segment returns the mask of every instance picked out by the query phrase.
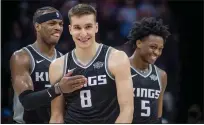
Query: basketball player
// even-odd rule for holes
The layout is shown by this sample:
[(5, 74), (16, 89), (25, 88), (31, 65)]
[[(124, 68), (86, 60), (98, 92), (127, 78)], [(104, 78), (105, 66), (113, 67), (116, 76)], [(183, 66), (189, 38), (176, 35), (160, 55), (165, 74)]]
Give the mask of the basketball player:
[[(51, 102), (51, 116), (50, 123), (131, 123), (133, 116), (133, 91), (129, 60), (127, 56), (124, 52), (120, 51), (102, 44), (97, 43), (95, 40), (95, 36), (98, 31), (98, 24), (96, 21), (96, 10), (92, 6), (85, 4), (78, 4), (70, 9), (68, 15), (70, 21), (69, 30), (75, 43), (76, 48), (62, 57), (57, 59), (50, 66), (49, 72), (50, 80), (52, 84), (56, 83), (60, 78), (70, 70), (74, 69), (73, 75), (79, 74), (84, 75), (87, 79), (87, 84), (84, 84), (83, 88), (74, 92), (69, 94), (65, 94), (57, 97)], [(64, 109), (64, 102), (66, 102), (66, 106)]]
[[(37, 36), (37, 40), (33, 44), (23, 48), (15, 52), (14, 53), (11, 58), (10, 63), (12, 82), (15, 93), (14, 96), (14, 107), (13, 105), (14, 114), (13, 119), (15, 123), (49, 123), (50, 116), (49, 114), (51, 100), (61, 94), (59, 87), (64, 88), (61, 90), (65, 93), (71, 92), (82, 87), (86, 79), (82, 76), (75, 76), (71, 78), (67, 77), (72, 73), (67, 74), (57, 85), (51, 87), (49, 80), (48, 73), (50, 63), (55, 59), (62, 56), (62, 54), (54, 49), (56, 44), (57, 44), (63, 30), (63, 20), (61, 15), (57, 9), (50, 7), (44, 7), (40, 8), (35, 12), (33, 20)], [(77, 83), (76, 80), (81, 80), (81, 82), (77, 84), (73, 89), (72, 85), (74, 81)]]
[(161, 123), (162, 111), (163, 100), (163, 96), (167, 83), (167, 76), (166, 72), (160, 69), (154, 64), (157, 59), (162, 53), (163, 47), (164, 49), (164, 44), (167, 38), (170, 34), (167, 27), (163, 25), (162, 20), (157, 20), (151, 17), (152, 18), (145, 18), (140, 21), (135, 23), (129, 34), (129, 39), (132, 44), (136, 47), (135, 51), (130, 58), (132, 78), (133, 79), (134, 95), (134, 114), (133, 123)]

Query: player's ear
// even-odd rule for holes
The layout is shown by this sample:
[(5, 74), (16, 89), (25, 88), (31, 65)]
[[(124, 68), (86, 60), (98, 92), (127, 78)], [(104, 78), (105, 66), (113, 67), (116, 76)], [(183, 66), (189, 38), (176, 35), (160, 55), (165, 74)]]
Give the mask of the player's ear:
[(96, 22), (96, 32), (94, 33), (98, 33), (98, 22)]
[(141, 48), (142, 42), (141, 40), (137, 40), (136, 43), (137, 48)]
[(70, 25), (68, 26), (70, 34), (72, 35), (72, 32), (71, 27), (73, 26)]
[(39, 32), (41, 28), (41, 25), (37, 23), (35, 23), (35, 28), (37, 32)]

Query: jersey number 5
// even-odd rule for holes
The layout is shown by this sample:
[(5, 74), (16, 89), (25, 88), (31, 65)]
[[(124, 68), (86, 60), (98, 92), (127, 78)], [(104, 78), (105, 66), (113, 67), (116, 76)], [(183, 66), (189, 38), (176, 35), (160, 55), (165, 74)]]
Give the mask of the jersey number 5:
[[(150, 106), (149, 108), (150, 101), (145, 100), (141, 100), (141, 108), (142, 112), (141, 110), (141, 116), (145, 116), (146, 117), (150, 116)], [(144, 111), (144, 112), (143, 113), (143, 111)]]
[(91, 97), (91, 91), (89, 90), (83, 90), (81, 91), (80, 91), (81, 105), (82, 108), (91, 107), (92, 106)]

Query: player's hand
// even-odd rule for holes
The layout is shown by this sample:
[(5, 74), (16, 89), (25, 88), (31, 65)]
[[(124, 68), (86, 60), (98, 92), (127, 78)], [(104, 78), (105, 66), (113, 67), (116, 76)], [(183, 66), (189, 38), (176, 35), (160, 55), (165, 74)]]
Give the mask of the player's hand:
[(74, 72), (72, 71), (69, 72), (63, 77), (59, 83), (59, 85), (61, 89), (62, 93), (70, 93), (74, 91), (82, 88), (85, 83), (87, 83), (87, 79), (82, 75), (78, 75), (72, 76), (70, 75)]

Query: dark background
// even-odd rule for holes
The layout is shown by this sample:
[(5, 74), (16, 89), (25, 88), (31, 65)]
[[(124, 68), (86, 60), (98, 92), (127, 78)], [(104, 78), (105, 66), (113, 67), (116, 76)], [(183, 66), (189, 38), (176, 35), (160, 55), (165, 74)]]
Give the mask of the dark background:
[(179, 122), (184, 122), (187, 118), (188, 113), (188, 109), (192, 104), (196, 103), (203, 107), (203, 98), (204, 100), (203, 91), (203, 3), (201, 2), (170, 2), (170, 7), (178, 23), (179, 30), (180, 36), (180, 41), (181, 41), (179, 45), (181, 64), (181, 80), (180, 91), (179, 110), (177, 120)]
[[(203, 2), (178, 2), (168, 1), (167, 4), (171, 13), (170, 19), (173, 24), (169, 27), (173, 33), (176, 32), (172, 36), (169, 41), (175, 41), (176, 45), (169, 43), (168, 42), (163, 53), (164, 56), (158, 61), (158, 66), (163, 62), (167, 65), (165, 69), (167, 70), (167, 74), (172, 74), (168, 80), (167, 92), (171, 92), (173, 96), (175, 101), (173, 110), (168, 114), (168, 112), (164, 112), (164, 114), (169, 123), (188, 123), (189, 115), (188, 111), (192, 105), (197, 104), (201, 109), (203, 119), (204, 106), (203, 101), (204, 98), (203, 93), (203, 29)], [(25, 32), (29, 30), (33, 30), (32, 28), (26, 27), (23, 35), (18, 42), (7, 42), (11, 40), (13, 29), (12, 31), (13, 22), (19, 18), (22, 9), (19, 9), (19, 4), (23, 1), (10, 1), (2, 0), (1, 7), (1, 18), (2, 48), (2, 55), (1, 84), (2, 88), (1, 89), (2, 123), (9, 123), (12, 113), (12, 92), (10, 78), (9, 63), (9, 59), (13, 51), (34, 42), (35, 37), (25, 33)], [(118, 39), (117, 31), (114, 31), (115, 35), (116, 42), (108, 42), (107, 35), (104, 35), (105, 31), (111, 31), (115, 28), (121, 26), (116, 26), (111, 29), (104, 29), (100, 27), (106, 26), (106, 23), (110, 24), (110, 21), (105, 20), (99, 17), (99, 28), (100, 40), (105, 44), (117, 47), (125, 43), (126, 37), (121, 38), (120, 36)], [(61, 5), (59, 0), (59, 4), (54, 4), (45, 0), (41, 1), (39, 6), (39, 1), (28, 0), (28, 4), (32, 5), (33, 10), (29, 8), (27, 14), (30, 19), (32, 19), (32, 15), (36, 8), (41, 7), (45, 5), (52, 5), (58, 9), (59, 9)], [(73, 42), (71, 42), (70, 38), (65, 38), (66, 36), (70, 37), (65, 29), (64, 31), (66, 35), (62, 35), (62, 39), (58, 47), (61, 51), (65, 53), (73, 48)], [(63, 49), (60, 45), (64, 45), (65, 41), (68, 41), (68, 49)], [(124, 2), (123, 0), (119, 0), (118, 3), (120, 8)], [(170, 54), (174, 56), (174, 58), (167, 60)], [(140, 4), (142, 0), (136, 0), (136, 4)], [(133, 51), (125, 49), (128, 54)], [(103, 5), (99, 2), (96, 2), (101, 6)], [(178, 69), (173, 71), (167, 69)], [(22, 40), (28, 41), (23, 43), (22, 44)], [(173, 81), (175, 77), (178, 81)], [(169, 62), (173, 62), (177, 59), (174, 64)], [(65, 22), (65, 28), (67, 27)], [(14, 45), (14, 48), (10, 47)], [(161, 0), (156, 0), (157, 2)]]

